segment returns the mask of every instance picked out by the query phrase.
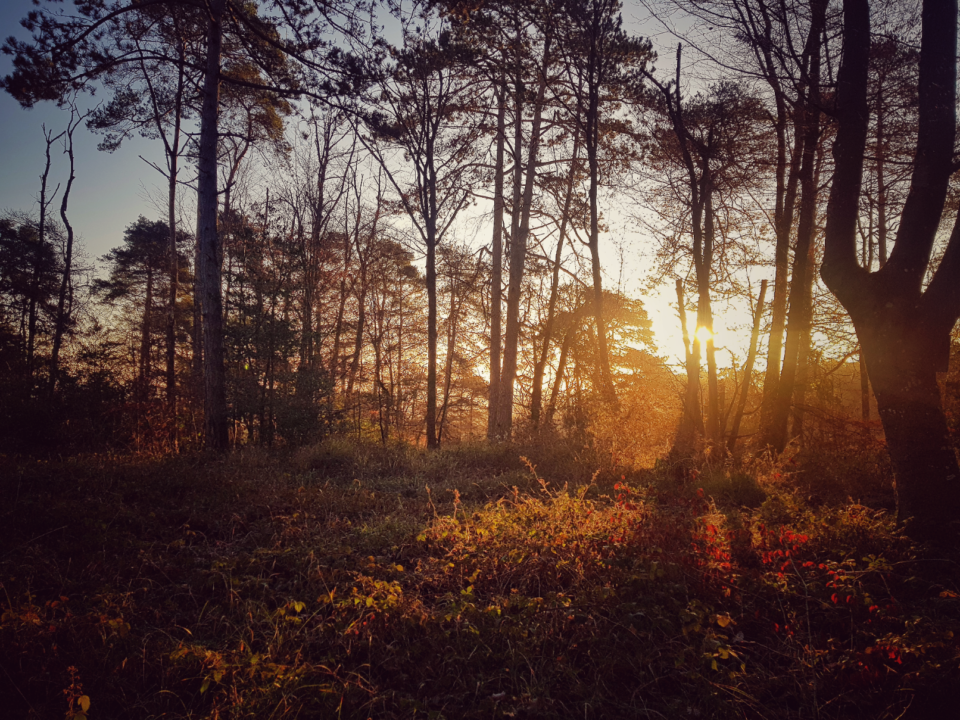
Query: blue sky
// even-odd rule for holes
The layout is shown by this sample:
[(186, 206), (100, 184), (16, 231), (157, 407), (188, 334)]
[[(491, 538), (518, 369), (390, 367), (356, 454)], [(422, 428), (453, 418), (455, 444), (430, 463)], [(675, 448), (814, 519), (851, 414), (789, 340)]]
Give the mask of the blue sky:
[[(141, 156), (163, 165), (161, 145), (136, 138), (128, 140), (113, 154), (97, 151), (100, 138), (81, 126), (75, 134), (76, 178), (70, 199), (69, 216), (87, 259), (93, 261), (121, 243), (124, 229), (141, 215), (154, 219), (165, 219), (165, 190), (163, 177), (142, 160)], [(43, 125), (57, 133), (65, 128), (69, 114), (50, 103), (43, 103), (30, 110), (24, 110), (6, 93), (0, 91), (0, 211), (36, 211), (44, 159)], [(678, 333), (671, 288), (666, 288), (661, 297), (647, 296), (647, 305), (657, 328), (658, 339)], [(0, 0), (0, 38), (28, 36), (18, 22), (33, 8), (31, 0)], [(634, 0), (624, 0), (624, 19), (630, 31), (653, 36), (670, 47), (674, 39), (661, 27), (645, 23), (637, 16), (642, 6)], [(51, 187), (67, 182), (67, 167), (60, 145), (52, 149)], [(0, 55), (0, 75), (5, 75), (12, 69), (9, 57)], [(105, 97), (101, 94), (95, 97), (81, 96), (83, 105), (88, 108)], [(59, 217), (59, 194), (51, 212)], [(70, 8), (71, 0), (54, 7)]]
[[(140, 213), (155, 220), (162, 216), (151, 198), (162, 198), (162, 177), (137, 156), (162, 161), (162, 151), (154, 144), (135, 138), (113, 154), (97, 151), (99, 138), (82, 126), (75, 133), (76, 177), (69, 201), (68, 215), (90, 260), (99, 257), (121, 242), (124, 228), (136, 220)], [(52, 103), (42, 103), (26, 111), (5, 92), (0, 92), (0, 211), (36, 211), (44, 160), (43, 124), (57, 134), (64, 130), (70, 113), (59, 109)], [(18, 22), (33, 8), (30, 0), (0, 0), (0, 35), (4, 40), (11, 35), (28, 36)], [(50, 186), (65, 185), (69, 168), (60, 143), (51, 148)], [(0, 74), (6, 75), (12, 67), (9, 57), (0, 55)], [(88, 107), (102, 98), (85, 96), (82, 100)], [(60, 194), (51, 212), (59, 218)]]

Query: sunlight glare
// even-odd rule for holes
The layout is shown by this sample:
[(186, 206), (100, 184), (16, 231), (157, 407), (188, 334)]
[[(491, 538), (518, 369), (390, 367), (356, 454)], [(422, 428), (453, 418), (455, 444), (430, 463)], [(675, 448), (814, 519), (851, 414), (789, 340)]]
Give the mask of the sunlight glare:
[(697, 328), (695, 335), (701, 344), (706, 344), (710, 340), (715, 338), (715, 333), (712, 333), (706, 326), (701, 326)]

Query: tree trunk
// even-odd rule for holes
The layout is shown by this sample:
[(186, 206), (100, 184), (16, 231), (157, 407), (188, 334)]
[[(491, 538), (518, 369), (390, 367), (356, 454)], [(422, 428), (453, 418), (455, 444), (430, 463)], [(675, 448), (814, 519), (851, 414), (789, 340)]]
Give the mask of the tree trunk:
[(710, 292), (711, 273), (715, 242), (715, 230), (713, 206), (713, 177), (706, 162), (702, 176), (703, 190), (701, 196), (704, 202), (704, 223), (702, 257), (698, 270), (698, 326), (707, 329), (706, 352), (708, 375), (707, 412), (707, 437), (716, 446), (722, 445), (721, 415), (714, 334), (714, 325)]
[(942, 351), (930, 351), (932, 347), (943, 345), (946, 338), (913, 323), (892, 323), (879, 316), (875, 322), (860, 322), (858, 329), (896, 480), (898, 523), (905, 524), (912, 518), (932, 530), (960, 518), (960, 472), (942, 408), (940, 390), (936, 375)]
[[(789, 177), (785, 181), (778, 176), (777, 201), (777, 214), (775, 220), (776, 239), (774, 293), (771, 305), (771, 321), (761, 407), (761, 429), (770, 426), (775, 408), (782, 364), (783, 344), (787, 309), (790, 243), (793, 225), (803, 141), (800, 113), (794, 112), (794, 141), (791, 153)], [(779, 138), (783, 130), (778, 127), (778, 174), (781, 157), (785, 158), (785, 139)]]
[(487, 433), (488, 439), (495, 439), (498, 433), (497, 418), (499, 403), (501, 371), (502, 319), (502, 274), (503, 252), (504, 184), (506, 89), (505, 82), (501, 78), (501, 85), (497, 91), (498, 104), (497, 125), (497, 141), (495, 163), (492, 252), (491, 265), (491, 333), (490, 356), (490, 380), (488, 402), (488, 422)]
[(426, 220), (427, 232), (426, 283), (428, 294), (428, 362), (426, 424), (427, 442), (428, 449), (435, 449), (439, 447), (439, 440), (437, 434), (437, 342), (438, 338), (437, 321), (437, 283), (436, 260), (436, 237), (435, 216), (428, 216)]
[(73, 138), (74, 124), (74, 115), (72, 112), (66, 135), (66, 146), (65, 150), (69, 159), (69, 174), (63, 197), (61, 202), (60, 215), (67, 233), (63, 272), (58, 296), (57, 313), (55, 321), (55, 331), (51, 357), (49, 385), (49, 390), (51, 395), (55, 392), (59, 376), (59, 359), (63, 338), (69, 318), (69, 312), (67, 308), (67, 299), (72, 281), (72, 270), (74, 235), (74, 231), (67, 214), (70, 193), (75, 179)]
[(817, 149), (820, 139), (820, 96), (819, 81), (821, 69), (822, 36), (826, 12), (826, 0), (811, 0), (812, 17), (808, 44), (810, 61), (809, 82), (802, 110), (803, 146), (799, 176), (800, 190), (799, 219), (792, 276), (789, 314), (783, 364), (769, 426), (764, 429), (764, 444), (770, 445), (778, 452), (782, 452), (788, 440), (788, 424), (804, 338), (809, 333), (812, 318), (813, 244), (816, 227), (816, 215), (818, 191), (816, 172)]
[(46, 237), (46, 214), (47, 206), (53, 200), (47, 201), (47, 186), (51, 161), (50, 156), (50, 147), (62, 134), (55, 137), (44, 129), (44, 134), (46, 145), (45, 156), (46, 160), (44, 170), (41, 176), (40, 209), (37, 248), (34, 254), (34, 262), (28, 307), (27, 340), (26, 354), (28, 375), (32, 385), (33, 379), (35, 350), (37, 330), (37, 322), (39, 313), (38, 304), (42, 274), (42, 260)]
[[(600, 141), (599, 120), (600, 87), (598, 78), (596, 82), (591, 82), (589, 89), (589, 102), (587, 110), (585, 136), (590, 178), (588, 191), (590, 211), (589, 246), (591, 257), (591, 271), (594, 295), (594, 309), (597, 328), (597, 342), (601, 375), (601, 395), (607, 403), (615, 405), (617, 400), (611, 372), (606, 326), (603, 314), (603, 301), (602, 278), (599, 254), (599, 217), (598, 198), (599, 176), (599, 145)], [(591, 52), (591, 62), (600, 62), (595, 56), (595, 52)]]
[[(511, 236), (506, 328), (499, 392), (500, 398), (496, 436), (505, 438), (511, 433), (515, 383), (518, 364), (520, 325), (519, 316), (521, 285), (526, 257), (526, 252), (541, 136), (541, 124), (547, 80), (546, 76), (550, 58), (551, 36), (547, 35), (545, 40), (543, 63), (541, 68), (537, 95), (533, 110), (533, 117), (525, 170), (523, 193), (513, 208), (515, 233)], [(519, 124), (522, 117), (522, 88), (518, 80), (515, 152), (515, 162), (520, 166), (520, 141)], [(520, 175), (519, 169), (515, 174), (515, 184), (514, 199), (518, 198), (517, 191)]]
[(861, 391), (861, 418), (864, 423), (869, 422), (870, 418), (870, 389), (869, 378), (864, 355), (862, 349), (859, 355), (860, 393)]
[(146, 291), (141, 328), (141, 338), (137, 387), (137, 400), (141, 403), (147, 400), (150, 369), (150, 349), (152, 329), (153, 277), (153, 267), (147, 267)]
[(442, 441), (449, 404), (452, 385), (452, 377), (454, 354), (456, 346), (459, 316), (459, 307), (456, 301), (457, 290), (455, 277), (451, 277), (451, 284), (450, 291), (451, 295), (448, 319), (447, 344), (445, 361), (443, 397), (440, 410), (438, 424), (438, 444)]
[(219, 106), (220, 63), (222, 40), (222, 18), (225, 0), (211, 0), (208, 4), (210, 15), (207, 36), (206, 61), (200, 122), (201, 126), (198, 159), (198, 245), (200, 261), (199, 276), (202, 315), (205, 440), (206, 448), (224, 452), (229, 445), (225, 384), (220, 253), (217, 223), (218, 198), (217, 191), (217, 153)]
[[(176, 450), (179, 446), (178, 409), (178, 398), (176, 376), (176, 346), (177, 300), (179, 292), (179, 255), (177, 249), (177, 234), (176, 201), (180, 144), (182, 105), (185, 81), (185, 47), (181, 41), (178, 49), (179, 54), (178, 78), (174, 105), (173, 136), (167, 148), (169, 174), (168, 179), (169, 274), (168, 311), (166, 331), (166, 394), (172, 446)], [(161, 127), (160, 118), (155, 117), (159, 129)]]
[(683, 405), (683, 413), (670, 454), (674, 457), (682, 457), (691, 454), (697, 436), (703, 433), (704, 427), (700, 404), (700, 374), (701, 362), (699, 341), (694, 337), (692, 344), (688, 329), (685, 300), (682, 279), (677, 279), (676, 288), (679, 316), (683, 338), (685, 354), (686, 386)]
[(574, 140), (573, 150), (565, 197), (562, 210), (558, 241), (554, 261), (551, 282), (551, 291), (546, 322), (541, 338), (541, 348), (534, 368), (531, 399), (531, 421), (535, 429), (539, 427), (542, 401), (544, 371), (547, 363), (554, 327), (557, 301), (559, 294), (559, 279), (562, 254), (568, 221), (568, 217), (573, 194), (573, 187), (577, 169), (577, 159), (579, 148), (579, 133)]
[(767, 286), (767, 279), (762, 280), (754, 317), (754, 324), (742, 382), (742, 387), (730, 434), (729, 449), (733, 451), (739, 436), (740, 427), (745, 410), (751, 385), (752, 371), (756, 356), (764, 307), (764, 302)]
[(956, 126), (957, 0), (925, 0), (923, 4), (919, 86), (919, 122), (910, 188), (902, 213), (894, 247), (883, 269), (872, 274), (857, 262), (856, 231), (869, 114), (866, 92), (871, 41), (868, 0), (844, 0), (843, 58), (838, 76), (836, 110), (838, 126), (833, 152), (835, 169), (828, 206), (822, 278), (850, 314), (856, 329), (877, 403), (896, 480), (898, 521), (915, 537), (937, 539), (955, 546), (960, 516), (960, 467), (949, 439), (936, 373), (948, 370), (951, 332), (960, 314), (960, 289), (956, 280), (960, 267), (960, 222), (955, 224), (941, 263), (924, 289), (930, 258), (943, 212), (952, 166), (952, 153)]

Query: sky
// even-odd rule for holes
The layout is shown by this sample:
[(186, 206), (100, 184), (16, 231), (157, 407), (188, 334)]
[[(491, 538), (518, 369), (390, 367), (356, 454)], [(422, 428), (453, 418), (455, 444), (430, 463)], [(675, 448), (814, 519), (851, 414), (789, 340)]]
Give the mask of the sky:
[[(113, 155), (96, 149), (101, 138), (81, 125), (75, 133), (75, 179), (69, 200), (68, 216), (89, 258), (94, 260), (121, 242), (124, 229), (142, 214), (150, 218), (159, 218), (162, 214), (153, 198), (162, 198), (162, 176), (146, 164), (139, 155), (162, 163), (162, 148), (137, 137), (128, 141)], [(36, 212), (44, 163), (43, 125), (57, 135), (65, 128), (70, 114), (48, 102), (38, 104), (30, 110), (25, 110), (5, 92), (0, 92), (0, 212), (13, 211)], [(0, 5), (0, 35), (5, 39), (11, 35), (26, 39), (29, 35), (18, 23), (32, 8), (31, 0), (1, 0)], [(61, 144), (56, 142), (51, 149), (50, 187), (65, 186), (68, 174), (68, 163)], [(7, 75), (13, 67), (9, 56), (0, 55), (0, 75)], [(84, 107), (93, 107), (103, 96), (85, 96), (80, 99)], [(58, 218), (61, 196), (57, 194), (53, 208)]]
[[(75, 134), (75, 179), (69, 202), (68, 214), (89, 264), (122, 242), (124, 229), (142, 215), (150, 219), (165, 218), (164, 204), (166, 195), (163, 177), (141, 158), (163, 165), (162, 146), (137, 137), (129, 139), (113, 154), (96, 149), (101, 138), (81, 124)], [(11, 211), (36, 212), (44, 163), (43, 127), (57, 135), (65, 128), (70, 114), (47, 101), (25, 111), (6, 92), (0, 92), (0, 213)], [(643, 299), (652, 318), (660, 354), (676, 363), (682, 350), (673, 286), (672, 282), (654, 294)], [(649, 264), (641, 255), (650, 247), (642, 238), (628, 237), (625, 241), (627, 261), (622, 270), (630, 277), (618, 278), (621, 258), (607, 241), (612, 256), (604, 261), (609, 273), (608, 282), (615, 285), (620, 281), (628, 294), (638, 294), (642, 276)], [(11, 35), (26, 39), (29, 35), (18, 23), (32, 8), (31, 0), (0, 0), (0, 37), (5, 39)], [(625, 23), (632, 32), (649, 36), (666, 44), (673, 41), (662, 29), (640, 21), (642, 9), (636, 0), (627, 0), (623, 11)], [(58, 143), (51, 148), (50, 188), (66, 184), (68, 168), (62, 145)], [(737, 338), (728, 337), (742, 359), (749, 337), (740, 332)], [(80, 99), (83, 108), (91, 108), (105, 97), (101, 94), (93, 97), (86, 95)], [(0, 75), (6, 75), (12, 68), (11, 58), (0, 54)], [(52, 207), (58, 217), (61, 197), (58, 193)], [(735, 318), (728, 325), (742, 324), (747, 318)], [(717, 320), (722, 326), (724, 318), (721, 313)]]

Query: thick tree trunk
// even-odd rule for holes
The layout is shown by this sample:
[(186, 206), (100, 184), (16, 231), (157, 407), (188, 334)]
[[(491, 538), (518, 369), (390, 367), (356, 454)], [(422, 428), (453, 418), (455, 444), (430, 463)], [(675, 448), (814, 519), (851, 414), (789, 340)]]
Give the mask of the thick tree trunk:
[(876, 399), (896, 479), (898, 519), (912, 536), (956, 542), (960, 521), (960, 467), (948, 436), (936, 373), (948, 370), (951, 332), (960, 314), (960, 223), (956, 223), (940, 265), (923, 289), (953, 167), (951, 158), (956, 126), (957, 0), (925, 0), (923, 4), (919, 86), (919, 123), (910, 189), (902, 211), (894, 248), (882, 270), (872, 274), (857, 262), (856, 231), (869, 114), (866, 93), (871, 38), (868, 0), (844, 0), (844, 57), (838, 74), (836, 112), (838, 127), (833, 151), (835, 171), (827, 210), (826, 241), (821, 276), (853, 318)]
[(908, 523), (912, 517), (936, 534), (937, 528), (960, 518), (960, 469), (949, 436), (936, 375), (940, 367), (941, 348), (950, 337), (936, 337), (937, 331), (925, 331), (913, 323), (892, 323), (881, 317), (874, 322), (860, 321), (858, 329), (896, 480), (898, 523)]
[[(169, 144), (165, 143), (167, 148), (169, 176), (168, 183), (169, 266), (168, 311), (166, 331), (166, 396), (170, 426), (170, 435), (172, 447), (176, 450), (179, 446), (178, 407), (178, 395), (176, 377), (176, 348), (177, 300), (179, 292), (179, 255), (177, 249), (176, 201), (180, 144), (182, 108), (185, 80), (185, 48), (182, 42), (178, 47), (179, 53), (178, 80), (173, 113), (173, 136)], [(159, 117), (155, 117), (158, 127), (162, 129)]]
[(205, 442), (207, 448), (224, 452), (229, 445), (224, 362), (222, 297), (221, 286), (220, 244), (217, 223), (218, 198), (217, 191), (217, 153), (219, 106), (220, 63), (222, 40), (222, 18), (225, 0), (210, 0), (205, 73), (200, 121), (201, 125), (198, 159), (198, 239), (200, 261), (199, 278), (202, 311)]

